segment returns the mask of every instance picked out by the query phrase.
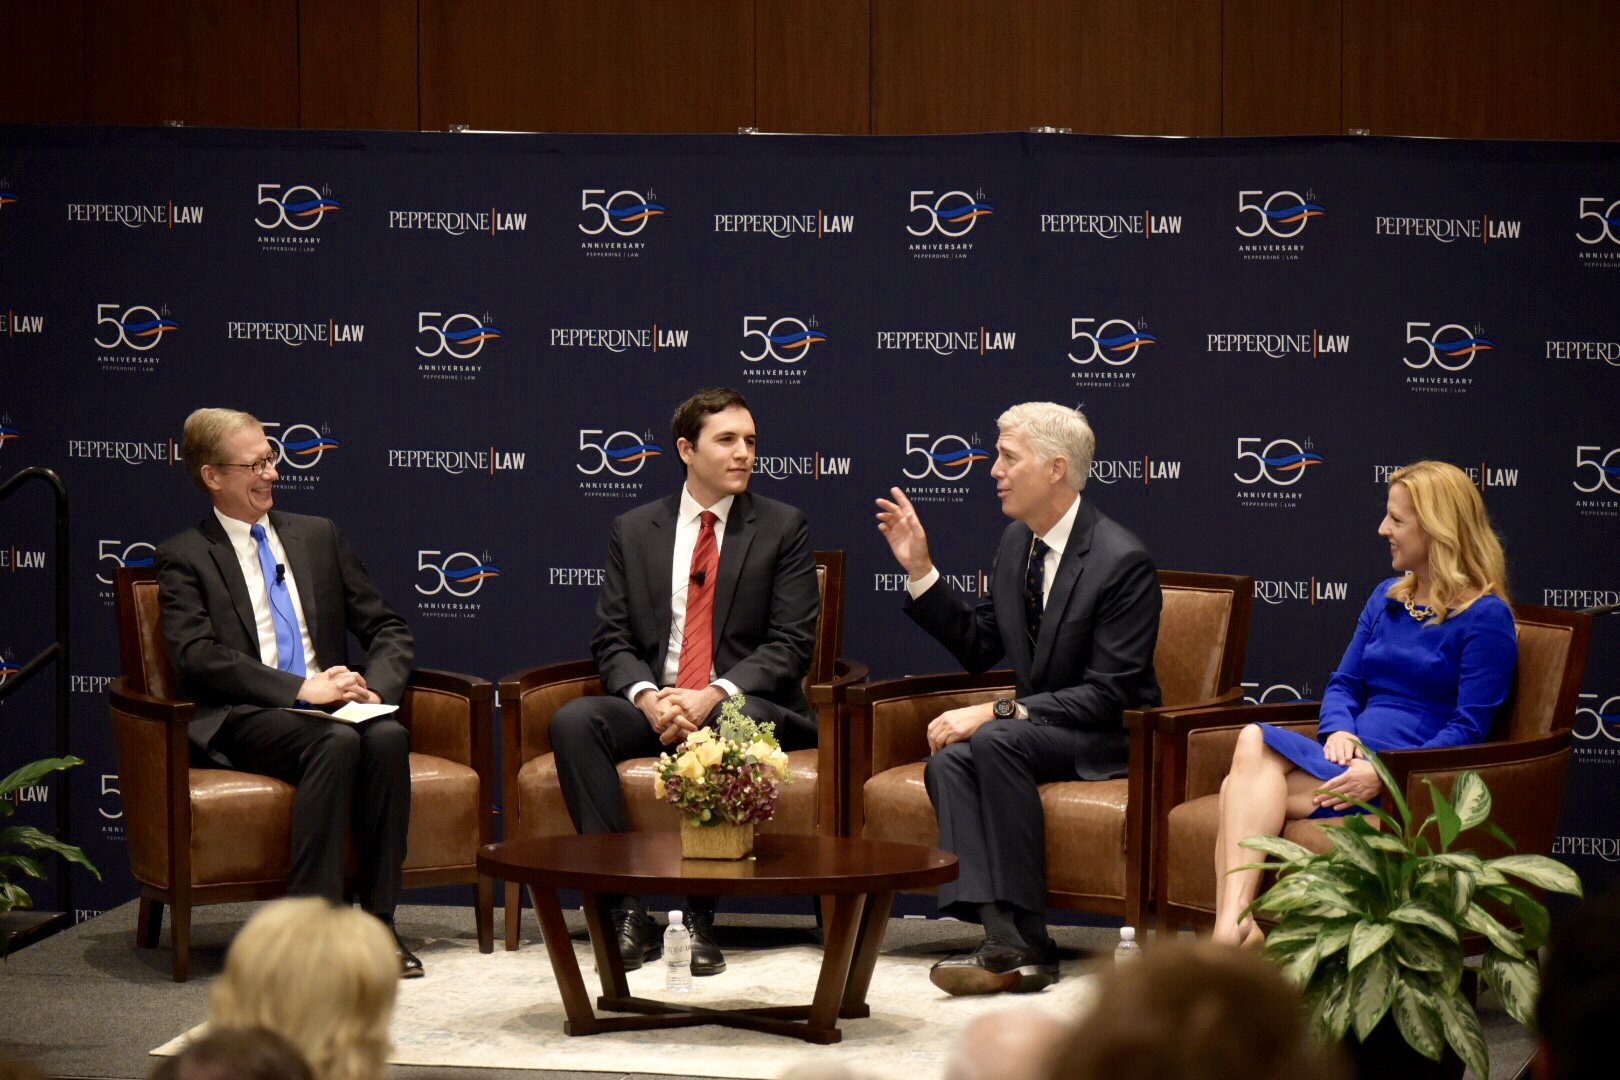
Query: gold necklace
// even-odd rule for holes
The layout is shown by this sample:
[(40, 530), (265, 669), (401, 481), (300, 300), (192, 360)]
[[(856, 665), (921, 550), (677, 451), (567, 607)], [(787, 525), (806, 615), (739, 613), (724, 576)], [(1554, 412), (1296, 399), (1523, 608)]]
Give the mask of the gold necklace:
[(1431, 607), (1415, 604), (1413, 600), (1409, 598), (1404, 601), (1404, 608), (1411, 617), (1421, 622), (1426, 620), (1434, 615), (1436, 610)]

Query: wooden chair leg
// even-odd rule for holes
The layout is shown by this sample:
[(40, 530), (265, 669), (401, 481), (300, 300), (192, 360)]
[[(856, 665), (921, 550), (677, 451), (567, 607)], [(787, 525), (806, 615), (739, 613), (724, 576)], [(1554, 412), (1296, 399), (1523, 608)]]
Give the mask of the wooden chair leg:
[(156, 948), (159, 944), (164, 903), (144, 896), (139, 901), (136, 931), (137, 946), (143, 948)]
[(171, 939), (173, 982), (184, 982), (189, 979), (189, 951), (190, 907), (186, 904), (174, 904), (171, 910)]
[(490, 877), (479, 875), (477, 882), (477, 891), (475, 903), (475, 918), (479, 951), (484, 954), (493, 953), (493, 900), (494, 882)]
[(520, 885), (509, 882), (505, 884), (504, 908), (505, 930), (505, 947), (507, 951), (514, 951), (519, 948), (521, 908), (522, 904)]

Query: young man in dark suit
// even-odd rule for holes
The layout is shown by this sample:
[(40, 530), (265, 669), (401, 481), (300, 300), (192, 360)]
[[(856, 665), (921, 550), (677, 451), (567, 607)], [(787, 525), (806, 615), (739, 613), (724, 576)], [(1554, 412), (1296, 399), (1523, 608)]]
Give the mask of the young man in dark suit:
[[(820, 598), (806, 519), (798, 509), (747, 491), (755, 459), (756, 430), (745, 399), (733, 389), (702, 390), (676, 408), (671, 427), (686, 476), (680, 492), (625, 512), (613, 522), (591, 649), (607, 695), (576, 699), (559, 710), (550, 726), (560, 785), (576, 829), (583, 834), (626, 831), (629, 826), (615, 763), (629, 758), (655, 756), (718, 718), (719, 707), (733, 692), (745, 694), (749, 715), (773, 723), (784, 750), (815, 747), (816, 725), (802, 689), (813, 647)], [(659, 952), (658, 930), (639, 898), (625, 895), (613, 904), (619, 946), (628, 970)], [(713, 899), (691, 897), (692, 974), (709, 975), (723, 970), (726, 963), (713, 937)]]
[(1095, 438), (1082, 414), (1058, 404), (1039, 402), (1014, 406), (1001, 415), (993, 476), (1004, 515), (1012, 518), (999, 543), (989, 597), (970, 602), (941, 579), (929, 556), (925, 532), (911, 503), (897, 487), (879, 503), (878, 525), (908, 577), (906, 612), (972, 672), (986, 671), (1005, 658), (1016, 676), (1016, 696), (945, 712), (931, 722), (925, 782), (938, 818), (941, 847), (959, 855), (959, 879), (939, 889), (941, 911), (983, 924), (986, 937), (971, 954), (944, 959), (931, 970), (931, 981), (952, 995), (1040, 990), (1058, 978), (1057, 950), (1045, 928), (1044, 819), (1037, 785), (1054, 781), (1111, 779), (1126, 775), (1129, 742), (1121, 718), (1126, 708), (1159, 705), (1161, 698), (1152, 663), (1162, 602), (1154, 564), (1140, 541), (1081, 497), (1094, 452)]
[[(411, 632), (376, 589), (359, 559), (330, 520), (272, 510), (277, 457), (258, 419), (242, 411), (210, 408), (195, 411), (186, 419), (182, 447), (188, 474), (214, 505), (199, 523), (159, 545), (156, 554), (164, 643), (183, 695), (198, 705), (188, 736), (197, 749), (222, 765), (275, 777), (297, 786), (292, 812), (289, 893), (343, 901), (344, 850), (352, 826), (358, 861), (358, 893), (363, 906), (393, 929), (409, 820), (410, 790), (408, 732), (390, 716), (355, 725), (289, 711), (294, 708), (335, 708), (349, 702), (398, 704), (412, 669), (414, 650)], [(353, 633), (365, 651), (364, 674), (347, 666), (347, 633)], [(404, 978), (422, 975), (422, 963), (397, 939)]]

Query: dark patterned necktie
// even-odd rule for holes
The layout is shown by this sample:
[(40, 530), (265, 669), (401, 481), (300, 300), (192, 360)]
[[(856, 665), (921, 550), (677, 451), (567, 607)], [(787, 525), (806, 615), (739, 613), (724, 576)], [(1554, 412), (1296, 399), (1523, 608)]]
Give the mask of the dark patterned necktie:
[(1025, 580), (1025, 605), (1026, 627), (1032, 643), (1038, 639), (1044, 605), (1043, 594), (1045, 571), (1045, 556), (1050, 549), (1044, 541), (1036, 537), (1032, 546), (1027, 564)]

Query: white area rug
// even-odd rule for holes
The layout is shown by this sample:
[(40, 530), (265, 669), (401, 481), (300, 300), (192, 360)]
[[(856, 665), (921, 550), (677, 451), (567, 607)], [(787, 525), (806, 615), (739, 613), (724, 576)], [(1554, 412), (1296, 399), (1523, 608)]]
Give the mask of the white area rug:
[[(1093, 981), (1080, 962), (1065, 963), (1061, 980), (1039, 994), (952, 998), (934, 988), (926, 974), (939, 953), (885, 953), (878, 961), (868, 999), (871, 1018), (839, 1021), (842, 1042), (820, 1047), (794, 1039), (717, 1026), (570, 1037), (562, 1033), (564, 1014), (544, 945), (528, 941), (519, 952), (481, 955), (471, 942), (438, 940), (417, 948), (429, 975), (402, 983), (392, 1031), (395, 1047), (389, 1061), (403, 1065), (657, 1073), (740, 1078), (773, 1078), (800, 1062), (842, 1063), (876, 1079), (929, 1080), (942, 1076), (945, 1058), (959, 1029), (980, 1013), (1024, 1006), (1040, 1008), (1067, 1019), (1080, 1015), (1093, 1001)], [(659, 962), (627, 975), (632, 995), (720, 1007), (810, 1003), (821, 962), (821, 951), (808, 945), (773, 949), (727, 949), (728, 970), (720, 975), (696, 980), (691, 995), (666, 995)], [(574, 942), (592, 1002), (601, 989), (587, 944)], [(160, 1056), (179, 1052), (189, 1032), (152, 1051)]]

